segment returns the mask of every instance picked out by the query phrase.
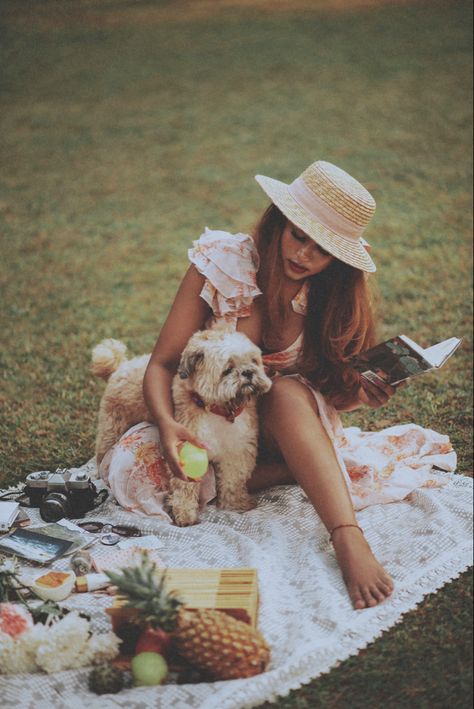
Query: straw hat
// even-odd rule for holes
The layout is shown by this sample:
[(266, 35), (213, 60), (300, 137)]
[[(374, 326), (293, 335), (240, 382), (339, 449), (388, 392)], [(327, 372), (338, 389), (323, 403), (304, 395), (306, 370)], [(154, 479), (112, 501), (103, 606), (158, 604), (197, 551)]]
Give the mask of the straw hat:
[(297, 178), (289, 185), (274, 179), (260, 175), (254, 176), (258, 183), (285, 216), (327, 251), (342, 261), (364, 271), (373, 272), (377, 269), (366, 249), (367, 242), (361, 236), (375, 211), (375, 201), (370, 193), (356, 180), (343, 170), (330, 163), (323, 161), (317, 161), (312, 164)]

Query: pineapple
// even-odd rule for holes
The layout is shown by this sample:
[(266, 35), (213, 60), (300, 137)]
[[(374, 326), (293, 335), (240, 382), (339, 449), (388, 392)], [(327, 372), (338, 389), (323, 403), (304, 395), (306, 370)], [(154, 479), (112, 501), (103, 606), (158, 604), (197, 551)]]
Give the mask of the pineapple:
[(164, 583), (164, 574), (158, 577), (156, 564), (150, 563), (145, 552), (141, 564), (133, 568), (123, 569), (122, 574), (107, 572), (113, 584), (117, 586), (120, 594), (129, 599), (125, 607), (134, 608), (143, 622), (171, 633), (175, 648), (182, 658), (194, 667), (215, 680), (223, 680), (249, 677), (263, 672), (269, 661), (270, 655), (268, 646), (260, 633), (249, 625), (232, 617), (221, 611), (205, 609), (190, 609), (185, 607), (178, 598), (166, 591)]
[(216, 680), (224, 680), (250, 677), (264, 671), (270, 659), (269, 649), (261, 634), (243, 621), (238, 620), (221, 611), (208, 609), (188, 610), (183, 608), (178, 614), (174, 636), (175, 646), (178, 652), (187, 662)]

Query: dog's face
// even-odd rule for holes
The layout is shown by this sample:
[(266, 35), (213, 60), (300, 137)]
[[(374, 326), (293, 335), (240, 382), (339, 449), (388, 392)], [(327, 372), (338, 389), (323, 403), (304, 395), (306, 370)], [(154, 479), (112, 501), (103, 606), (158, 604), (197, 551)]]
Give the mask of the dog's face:
[(178, 372), (181, 379), (189, 379), (189, 386), (195, 392), (208, 404), (227, 404), (240, 405), (253, 397), (266, 392), (271, 388), (271, 380), (265, 375), (260, 349), (250, 341), (248, 337), (238, 332), (214, 330), (196, 332), (190, 339), (182, 354)]

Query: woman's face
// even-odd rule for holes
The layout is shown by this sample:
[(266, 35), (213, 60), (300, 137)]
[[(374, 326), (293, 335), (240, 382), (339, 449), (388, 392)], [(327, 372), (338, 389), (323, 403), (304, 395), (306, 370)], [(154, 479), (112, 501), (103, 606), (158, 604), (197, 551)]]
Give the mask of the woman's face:
[(308, 277), (321, 272), (336, 258), (326, 251), (300, 229), (288, 220), (283, 231), (281, 239), (281, 252), (282, 256), (284, 273), (287, 278), (294, 281), (302, 280)]

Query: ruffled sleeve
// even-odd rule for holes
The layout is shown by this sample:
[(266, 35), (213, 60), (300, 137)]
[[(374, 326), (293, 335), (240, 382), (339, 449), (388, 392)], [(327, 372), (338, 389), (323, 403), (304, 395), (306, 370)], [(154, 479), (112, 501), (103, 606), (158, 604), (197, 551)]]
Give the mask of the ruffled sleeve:
[(235, 320), (240, 317), (249, 316), (251, 305), (255, 297), (261, 293), (256, 281), (256, 275), (259, 265), (259, 256), (252, 238), (248, 235), (240, 233), (234, 234), (223, 231), (211, 230), (206, 227), (205, 231), (198, 240), (193, 242), (193, 248), (188, 251), (189, 258), (201, 274), (205, 276), (205, 282), (200, 295), (210, 306), (215, 319)]

